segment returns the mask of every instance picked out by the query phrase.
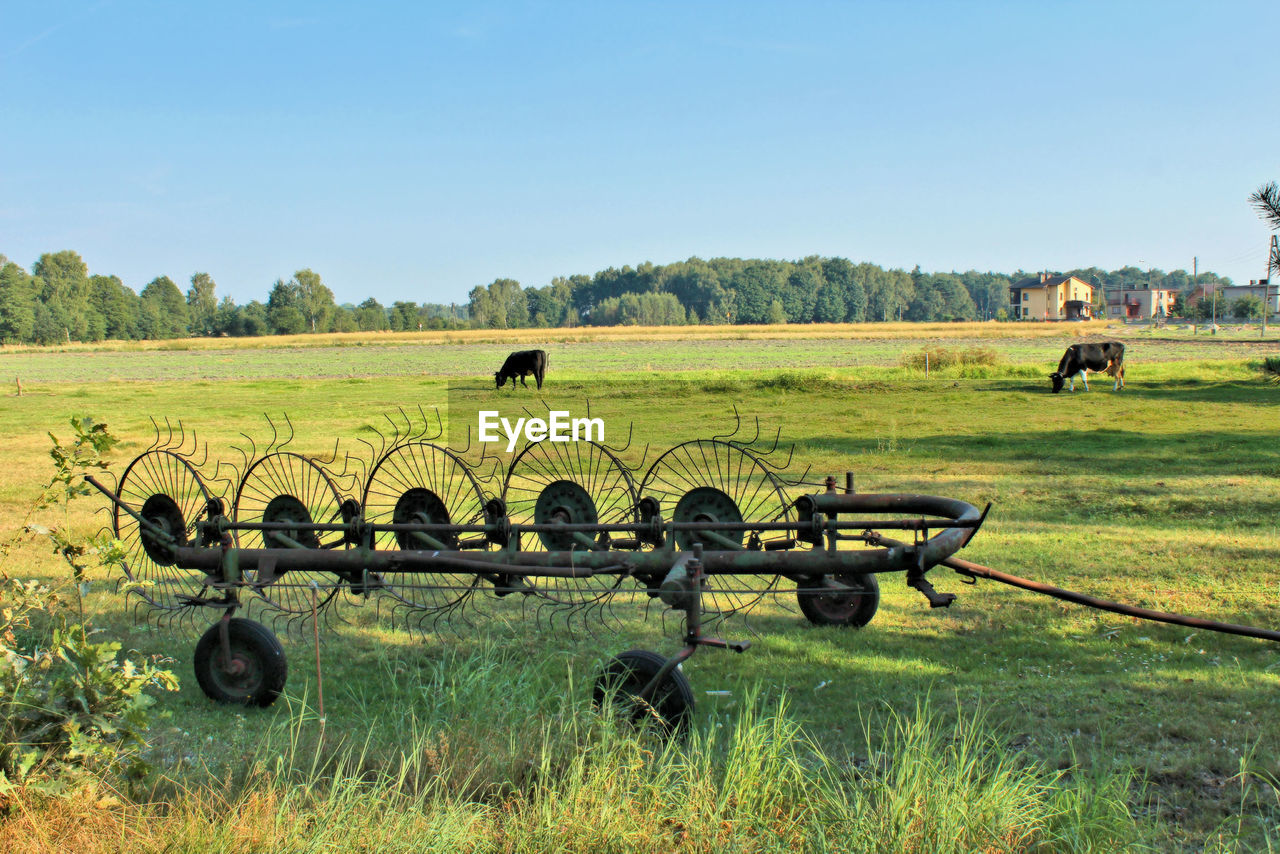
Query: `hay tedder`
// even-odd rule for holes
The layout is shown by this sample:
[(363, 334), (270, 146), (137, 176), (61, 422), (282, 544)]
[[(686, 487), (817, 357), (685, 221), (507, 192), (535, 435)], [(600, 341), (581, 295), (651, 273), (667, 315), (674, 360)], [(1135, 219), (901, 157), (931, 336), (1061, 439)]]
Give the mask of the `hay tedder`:
[(321, 620), (345, 601), (372, 600), (411, 629), (470, 619), (517, 601), (540, 617), (572, 623), (599, 622), (620, 599), (672, 610), (683, 617), (682, 647), (669, 657), (636, 648), (609, 660), (593, 688), (598, 704), (615, 690), (618, 707), (637, 722), (651, 717), (674, 729), (688, 721), (695, 699), (680, 664), (702, 646), (744, 652), (750, 644), (709, 635), (731, 616), (746, 614), (766, 596), (793, 596), (803, 616), (816, 625), (861, 627), (873, 618), (879, 603), (878, 574), (898, 572), (935, 607), (948, 606), (955, 596), (935, 591), (926, 574), (941, 563), (971, 578), (1023, 581), (954, 557), (981, 527), (987, 512), (961, 500), (919, 494), (859, 494), (850, 475), (818, 484), (784, 477), (778, 444), (728, 435), (683, 442), (658, 455), (648, 467), (623, 463), (619, 449), (598, 442), (528, 443), (506, 463), (482, 450), (475, 462), (439, 443), (441, 428), (401, 415), (365, 452), (318, 459), (288, 450), (293, 430), (276, 430), (263, 450), (250, 441), (238, 465), (210, 465), (203, 447), (179, 427), (157, 429), (155, 443), (126, 466), (114, 486), (88, 479), (109, 498), (110, 529), (127, 550), (123, 568), (130, 594), (165, 620), (217, 615), (194, 649), (194, 670), (203, 692), (216, 701), (266, 706), (281, 694), (287, 670), (283, 647), (265, 622)]

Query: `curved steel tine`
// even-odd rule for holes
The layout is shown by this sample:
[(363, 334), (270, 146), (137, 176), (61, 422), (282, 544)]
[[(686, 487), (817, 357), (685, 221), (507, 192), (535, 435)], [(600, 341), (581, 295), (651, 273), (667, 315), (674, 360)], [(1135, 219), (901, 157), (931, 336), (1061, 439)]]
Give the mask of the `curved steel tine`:
[(405, 419), (406, 425), (407, 441), (416, 441), (420, 440), (423, 434), (422, 428), (418, 422), (414, 421), (411, 415), (402, 407), (397, 407)]
[(804, 470), (795, 480), (791, 481), (789, 485), (799, 486), (808, 485), (819, 486), (819, 484), (806, 484), (807, 477), (808, 477), (812, 467), (811, 465), (806, 465)]
[(164, 446), (167, 450), (173, 448), (173, 428), (169, 418), (166, 415), (165, 420), (167, 436)]
[[(621, 446), (611, 446), (601, 442), (601, 445), (607, 449), (617, 454), (625, 453), (629, 448), (633, 439), (634, 422), (629, 422), (628, 435), (625, 445)], [(590, 418), (589, 410), (588, 412), (588, 418)]]
[(272, 436), (266, 447), (266, 453), (270, 453), (276, 449), (276, 443), (278, 436), (278, 432), (274, 422), (268, 414), (264, 413), (264, 417), (271, 430)]
[(417, 408), (419, 416), (419, 424), (421, 425), (414, 437), (415, 440), (419, 440), (432, 441), (425, 438), (429, 430), (429, 421), (422, 405), (418, 403)]
[(735, 429), (728, 434), (720, 435), (714, 435), (711, 440), (720, 440), (727, 441), (737, 434), (741, 426), (741, 419), (736, 404), (732, 405), (735, 421)]
[(386, 437), (380, 429), (371, 424), (364, 424), (359, 430), (371, 432), (379, 438), (379, 443), (376, 447), (373, 443), (360, 437), (355, 437), (369, 448), (372, 461), (376, 462), (383, 454), (387, 448), (387, 444)]
[(338, 440), (335, 438), (335, 442), (333, 454), (327, 459), (318, 455), (310, 458), (319, 465), (324, 466), (330, 466), (337, 460)]
[[(412, 421), (402, 406), (398, 406), (397, 410), (404, 421), (404, 441), (413, 441), (416, 437), (414, 434)], [(397, 436), (399, 436), (399, 428), (397, 424)]]
[(340, 472), (335, 471), (337, 458), (338, 447), (335, 441), (334, 453), (328, 461), (318, 460), (316, 461), (327, 467), (326, 470), (334, 479), (349, 479), (349, 472), (351, 453), (343, 454), (343, 466)]
[(436, 433), (431, 437), (430, 441), (435, 441), (441, 438), (444, 434), (443, 424), (438, 405), (432, 407), (436, 417), (437, 425)]
[(147, 416), (153, 427), (153, 436), (152, 441), (146, 450), (149, 451), (157, 449), (160, 445), (159, 438), (159, 426), (154, 416)]
[[(416, 426), (415, 431), (412, 437), (413, 441), (421, 441), (425, 435), (427, 430), (427, 426), (425, 416), (420, 403), (416, 407), (419, 418), (413, 422)], [(412, 420), (412, 416), (405, 416)]]
[[(192, 434), (193, 440), (193, 447), (191, 457), (193, 464), (198, 468), (202, 468), (208, 463), (209, 447), (207, 443), (201, 445), (194, 429)], [(203, 456), (199, 463), (194, 463), (194, 455), (197, 450), (203, 450)]]
[(786, 469), (790, 466), (794, 453), (794, 444), (789, 446), (787, 459), (785, 462), (778, 464), (777, 468), (780, 470)]
[[(225, 461), (218, 461), (213, 474), (209, 482), (211, 484), (224, 484), (224, 492), (226, 487), (230, 487), (238, 478), (238, 472), (233, 463)], [(231, 475), (223, 475), (222, 473), (224, 467), (230, 470)]]
[(391, 428), (390, 445), (394, 446), (399, 444), (400, 439), (398, 426), (391, 417), (389, 413), (383, 412), (382, 416), (387, 422), (390, 428)]
[(644, 450), (635, 470), (638, 473), (643, 470), (647, 470), (645, 464), (647, 462), (647, 458), (650, 451), (650, 444), (646, 442)]
[[(468, 467), (479, 481), (483, 482), (487, 486), (503, 479), (498, 474), (503, 468), (501, 459), (497, 455), (489, 453), (487, 447), (482, 446), (481, 457), (474, 466), (468, 463)], [(486, 465), (486, 461), (492, 462), (487, 472), (481, 471), (482, 467)]]
[[(755, 429), (752, 439), (745, 441), (739, 440), (725, 439), (733, 444), (745, 449), (751, 448), (758, 440), (760, 436), (760, 419), (758, 415), (754, 417)], [(736, 429), (732, 435), (736, 435), (737, 431)]]
[(282, 416), (288, 428), (288, 438), (275, 450), (281, 450), (292, 442), (295, 437), (294, 427), (293, 426), (287, 412), (283, 412)]
[(367, 463), (363, 456), (347, 452), (344, 457), (343, 476), (350, 478), (352, 492), (362, 491), (361, 486), (365, 483), (368, 473)]
[(765, 451), (761, 449), (756, 449), (755, 452), (759, 457), (766, 457), (772, 454), (777, 448), (780, 441), (781, 427), (779, 427), (775, 434), (775, 435), (772, 445), (769, 450)]
[(242, 432), (239, 434), (248, 441), (249, 445), (248, 453), (244, 448), (238, 446), (232, 446), (241, 454), (243, 468), (247, 469), (249, 462), (257, 456), (256, 441), (248, 434)]
[(369, 461), (375, 462), (382, 457), (382, 451), (376, 448), (372, 443), (365, 439), (357, 436), (355, 440), (366, 446), (370, 453), (370, 460), (367, 462), (363, 456), (358, 457), (362, 466), (364, 466), (364, 473), (366, 477), (368, 473), (368, 465)]

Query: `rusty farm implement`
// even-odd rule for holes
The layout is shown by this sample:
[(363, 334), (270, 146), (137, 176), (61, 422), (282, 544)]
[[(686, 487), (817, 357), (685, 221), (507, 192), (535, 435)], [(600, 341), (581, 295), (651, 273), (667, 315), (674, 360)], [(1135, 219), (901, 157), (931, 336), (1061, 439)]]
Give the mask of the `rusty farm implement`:
[[(744, 652), (750, 643), (714, 637), (727, 617), (746, 613), (767, 596), (793, 596), (804, 617), (817, 625), (865, 626), (878, 610), (880, 574), (899, 573), (935, 607), (948, 606), (955, 596), (935, 591), (926, 574), (941, 564), (969, 577), (1035, 585), (957, 558), (985, 520), (986, 511), (958, 499), (916, 494), (862, 494), (830, 477), (820, 486), (785, 479), (773, 458), (778, 446), (726, 436), (684, 442), (659, 455), (642, 473), (601, 442), (529, 443), (506, 463), (482, 453), (476, 462), (436, 441), (442, 436), (404, 418), (364, 457), (334, 455), (323, 460), (293, 452), (277, 430), (263, 451), (251, 444), (232, 471), (197, 458), (197, 443), (181, 430), (160, 429), (152, 446), (128, 464), (114, 486), (90, 479), (109, 499), (110, 528), (126, 547), (124, 570), (131, 594), (163, 617), (214, 617), (195, 647), (194, 667), (201, 688), (214, 701), (270, 705), (284, 688), (287, 668), (282, 645), (263, 621), (317, 619), (345, 598), (374, 599), (411, 627), (448, 620), (516, 599), (547, 617), (586, 621), (604, 614), (619, 600), (640, 601), (677, 612), (682, 618), (681, 646), (670, 656), (636, 648), (610, 659), (594, 685), (597, 703), (614, 690), (620, 707), (636, 721), (653, 716), (672, 728), (689, 720), (694, 696), (680, 665), (702, 646)], [(1279, 640), (1276, 632), (1195, 621), (1187, 624)], [(1189, 619), (1128, 608), (1121, 613), (1175, 622)]]

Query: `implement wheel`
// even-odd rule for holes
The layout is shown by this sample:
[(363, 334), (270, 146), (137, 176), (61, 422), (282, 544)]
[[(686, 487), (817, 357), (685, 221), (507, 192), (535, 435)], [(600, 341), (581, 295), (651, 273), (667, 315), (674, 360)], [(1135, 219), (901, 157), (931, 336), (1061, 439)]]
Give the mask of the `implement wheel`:
[(230, 657), (225, 656), (221, 636), (221, 622), (213, 624), (202, 636), (195, 649), (193, 664), (197, 681), (206, 696), (219, 703), (265, 707), (271, 705), (283, 690), (287, 676), (287, 664), (283, 648), (274, 634), (264, 625), (247, 619), (231, 618), (227, 626)]
[(604, 709), (610, 700), (619, 717), (638, 728), (648, 725), (656, 727), (668, 735), (677, 733), (686, 728), (694, 708), (694, 695), (687, 679), (679, 668), (673, 669), (655, 689), (647, 701), (638, 696), (666, 664), (667, 659), (655, 652), (639, 649), (634, 649), (622, 653), (611, 660), (604, 668), (596, 683), (593, 693), (593, 704), (598, 709)]
[(847, 573), (834, 576), (834, 580), (850, 588), (850, 592), (816, 592), (813, 588), (820, 588), (825, 576), (817, 576), (802, 583), (797, 591), (798, 604), (805, 617), (813, 624), (826, 626), (861, 627), (869, 623), (878, 609), (879, 589), (875, 574), (859, 574)]

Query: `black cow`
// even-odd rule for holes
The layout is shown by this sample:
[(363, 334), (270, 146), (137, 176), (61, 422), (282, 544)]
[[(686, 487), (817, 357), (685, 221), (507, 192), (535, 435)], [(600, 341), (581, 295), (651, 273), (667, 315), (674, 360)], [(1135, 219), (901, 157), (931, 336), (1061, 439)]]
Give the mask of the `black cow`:
[(1088, 391), (1086, 371), (1105, 372), (1116, 378), (1112, 390), (1124, 388), (1124, 370), (1123, 366), (1124, 344), (1114, 341), (1096, 343), (1076, 344), (1069, 346), (1061, 360), (1057, 371), (1050, 375), (1054, 393), (1060, 392), (1065, 380), (1070, 382), (1069, 390), (1074, 392), (1074, 379), (1079, 375)]
[(548, 359), (545, 350), (525, 350), (511, 353), (506, 359), (501, 369), (495, 373), (496, 387), (501, 388), (509, 377), (514, 390), (517, 376), (522, 384), (527, 388), (525, 377), (531, 374), (535, 377), (537, 388), (541, 389)]

